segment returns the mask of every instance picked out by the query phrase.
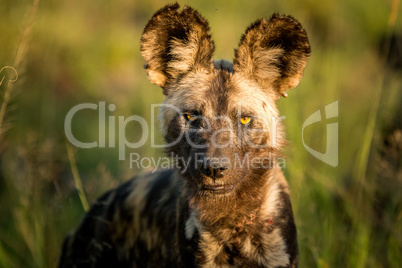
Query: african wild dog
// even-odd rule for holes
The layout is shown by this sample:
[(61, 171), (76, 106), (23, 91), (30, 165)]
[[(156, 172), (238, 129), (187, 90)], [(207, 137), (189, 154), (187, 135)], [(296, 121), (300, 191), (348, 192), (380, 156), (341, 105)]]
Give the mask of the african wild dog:
[(299, 83), (310, 52), (307, 35), (301, 25), (292, 17), (275, 14), (268, 20), (262, 19), (250, 25), (242, 37), (233, 62), (223, 61), (213, 61), (214, 46), (207, 21), (194, 9), (185, 6), (181, 11), (177, 3), (165, 7), (155, 13), (144, 29), (141, 41), (141, 52), (146, 62), (146, 69), (151, 82), (163, 88), (163, 92), (166, 97), (161, 111), (162, 131), (170, 153), (178, 156), (178, 168), (140, 175), (98, 199), (75, 232), (66, 239), (63, 248), (60, 267), (296, 267), (298, 262), (297, 238), (287, 183), (279, 167), (274, 164), (284, 140), (275, 103), (285, 91), (294, 87)]

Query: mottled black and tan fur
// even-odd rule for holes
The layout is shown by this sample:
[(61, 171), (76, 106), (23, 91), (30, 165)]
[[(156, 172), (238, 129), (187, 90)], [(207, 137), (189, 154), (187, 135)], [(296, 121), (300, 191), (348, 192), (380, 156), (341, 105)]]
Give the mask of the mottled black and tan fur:
[(307, 35), (301, 25), (292, 17), (275, 14), (268, 20), (262, 19), (252, 24), (242, 37), (233, 62), (225, 61), (213, 61), (214, 46), (207, 21), (196, 11), (187, 6), (180, 10), (178, 4), (167, 6), (155, 13), (145, 28), (141, 41), (141, 52), (146, 62), (146, 69), (151, 82), (163, 88), (163, 92), (166, 96), (161, 112), (161, 127), (169, 152), (179, 157), (178, 168), (140, 175), (102, 196), (91, 208), (76, 231), (71, 234), (64, 243), (60, 267), (297, 267), (298, 259), (297, 239), (287, 183), (280, 169), (275, 163), (284, 140), (276, 102), (285, 91), (294, 87), (299, 83), (310, 52)]

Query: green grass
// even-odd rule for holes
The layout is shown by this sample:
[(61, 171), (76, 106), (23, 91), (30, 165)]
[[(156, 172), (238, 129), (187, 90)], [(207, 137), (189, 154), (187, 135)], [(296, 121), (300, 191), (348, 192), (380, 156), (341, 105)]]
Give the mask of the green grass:
[[(398, 119), (396, 115), (401, 104), (401, 73), (387, 71), (379, 54), (380, 39), (387, 34), (402, 31), (399, 1), (311, 1), (253, 1), (246, 4), (242, 1), (181, 1), (196, 8), (209, 20), (216, 46), (216, 58), (232, 58), (241, 35), (250, 23), (259, 17), (268, 17), (275, 11), (293, 15), (305, 26), (311, 41), (312, 53), (301, 84), (289, 92), (289, 97), (278, 102), (279, 110), (287, 117), (284, 121), (289, 142), (284, 151), (287, 157), (285, 173), (290, 185), (293, 207), (298, 228), (300, 251), (300, 267), (402, 267), (402, 187), (400, 164), (395, 171), (387, 165), (386, 157), (381, 153), (385, 131)], [(86, 209), (84, 192), (89, 204), (105, 191), (128, 179), (141, 170), (129, 168), (129, 160), (118, 161), (118, 148), (65, 149), (64, 119), (68, 111), (77, 104), (106, 102), (116, 104), (116, 110), (106, 115), (116, 117), (137, 114), (151, 122), (151, 104), (163, 101), (161, 89), (150, 84), (142, 68), (143, 62), (139, 52), (139, 39), (146, 22), (155, 11), (168, 1), (135, 1), (129, 0), (107, 1), (19, 1), (3, 0), (0, 9), (0, 67), (11, 66), (18, 71), (18, 80), (10, 84), (13, 75), (10, 71), (0, 73), (0, 105), (6, 104), (4, 118), (0, 126), (0, 267), (55, 267), (63, 238), (79, 221)], [(339, 123), (339, 166), (332, 167), (316, 159), (305, 150), (301, 138), (302, 124), (311, 114), (336, 100), (339, 100), (339, 117), (329, 123)], [(98, 140), (98, 111), (84, 111), (73, 123), (74, 135), (88, 142)], [(325, 122), (305, 131), (305, 143), (322, 153), (325, 149)], [(162, 150), (152, 148), (149, 139), (143, 147), (129, 151), (149, 157), (163, 154)], [(132, 143), (139, 140), (138, 125), (127, 127), (127, 136)], [(10, 99), (5, 95), (11, 90)], [(161, 143), (160, 135), (155, 138)]]

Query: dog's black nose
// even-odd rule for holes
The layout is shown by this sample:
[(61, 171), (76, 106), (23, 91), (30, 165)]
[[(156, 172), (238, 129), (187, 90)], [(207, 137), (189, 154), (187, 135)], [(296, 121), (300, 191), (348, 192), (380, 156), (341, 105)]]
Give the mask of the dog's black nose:
[(223, 161), (223, 159), (216, 159), (218, 158), (210, 159), (204, 157), (201, 161), (200, 170), (203, 174), (207, 176), (215, 179), (224, 177), (224, 175), (228, 172), (229, 168), (229, 164), (225, 163), (228, 161)]

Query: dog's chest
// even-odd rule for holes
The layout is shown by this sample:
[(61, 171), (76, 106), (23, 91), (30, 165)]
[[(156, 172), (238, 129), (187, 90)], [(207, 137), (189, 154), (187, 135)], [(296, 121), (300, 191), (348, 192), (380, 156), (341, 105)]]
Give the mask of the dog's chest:
[[(289, 256), (287, 252), (285, 242), (280, 233), (279, 229), (270, 226), (265, 228), (248, 230), (238, 233), (229, 229), (218, 230), (215, 234), (205, 230), (201, 225), (194, 233), (194, 237), (197, 237), (198, 243), (198, 251), (196, 255), (196, 263), (201, 267), (281, 267), (289, 265)], [(224, 238), (226, 241), (222, 242)]]

